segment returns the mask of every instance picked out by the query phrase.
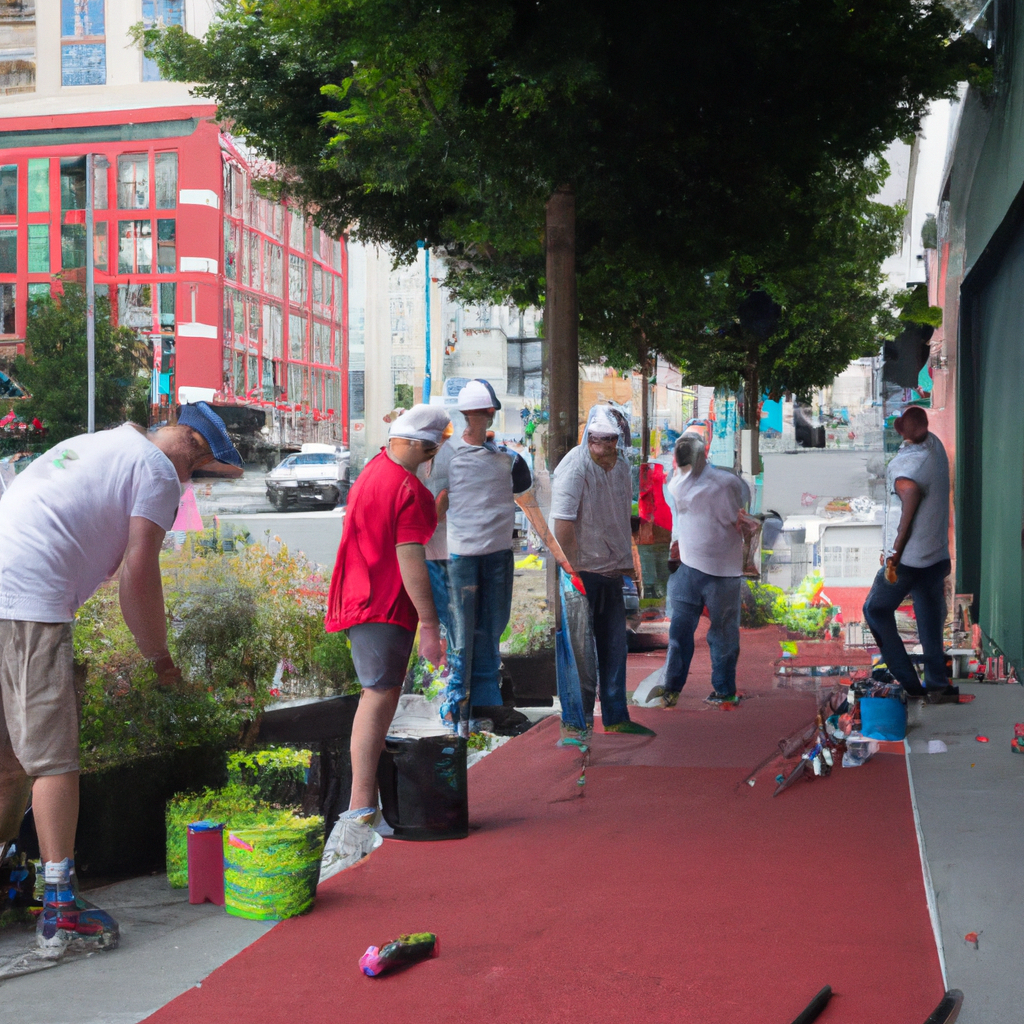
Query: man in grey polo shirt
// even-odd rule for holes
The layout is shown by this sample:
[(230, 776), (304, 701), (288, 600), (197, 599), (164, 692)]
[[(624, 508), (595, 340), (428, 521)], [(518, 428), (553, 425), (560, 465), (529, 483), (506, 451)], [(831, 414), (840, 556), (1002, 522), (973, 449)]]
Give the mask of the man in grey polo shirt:
[[(630, 720), (626, 700), (627, 633), (622, 576), (633, 574), (631, 518), (632, 492), (630, 465), (620, 449), (621, 429), (609, 406), (597, 405), (590, 410), (583, 443), (569, 451), (556, 468), (552, 482), (551, 518), (554, 535), (572, 569), (578, 574), (585, 589), (596, 645), (602, 716), (605, 731), (653, 735), (653, 731)], [(595, 695), (588, 687), (581, 695), (586, 726), (592, 723)]]
[(448, 659), (451, 675), (444, 708), (455, 725), (471, 719), (489, 719), (495, 731), (514, 735), (530, 725), (525, 715), (503, 705), (500, 688), (500, 640), (511, 615), (514, 564), (512, 546), (517, 495), (529, 490), (533, 480), (523, 458), (488, 439), (487, 432), (500, 403), (488, 381), (472, 380), (459, 392), (458, 407), (468, 423), (463, 434), (448, 441), (436, 458), (431, 476), (437, 489), (439, 515), (447, 518), (448, 580), (450, 590)]
[[(863, 607), (863, 615), (880, 649), (887, 668), (909, 694), (925, 697), (931, 703), (959, 702), (958, 689), (947, 683), (942, 632), (946, 616), (945, 581), (951, 570), (949, 543), (949, 498), (950, 484), (948, 459), (942, 442), (928, 430), (927, 413), (919, 407), (911, 406), (894, 423), (904, 442), (887, 467), (885, 535), (886, 562), (876, 577)], [(924, 663), (924, 688), (906, 651), (895, 624), (895, 611), (909, 593), (912, 598)]]

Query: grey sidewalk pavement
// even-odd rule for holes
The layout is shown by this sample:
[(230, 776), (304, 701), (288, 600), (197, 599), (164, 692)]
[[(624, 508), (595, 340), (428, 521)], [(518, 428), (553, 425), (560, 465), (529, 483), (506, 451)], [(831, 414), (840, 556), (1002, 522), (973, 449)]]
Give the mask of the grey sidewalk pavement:
[[(949, 987), (962, 989), (966, 997), (957, 1024), (1007, 1024), (1024, 1018), (1024, 977), (1020, 965), (1024, 934), (1024, 757), (1010, 752), (1014, 722), (1024, 722), (1024, 688), (1018, 685), (962, 684), (961, 692), (977, 695), (970, 705), (912, 706), (908, 734), (910, 767), (935, 901)], [(948, 749), (942, 753), (927, 753), (927, 740), (941, 740)], [(963, 937), (970, 932), (980, 933), (977, 951)], [(989, 743), (978, 742), (978, 735), (988, 737)]]
[[(189, 905), (187, 890), (169, 889), (165, 874), (121, 882), (84, 893), (92, 902), (111, 913), (122, 928), (119, 949), (100, 953), (41, 972), (0, 982), (0, 1020), (5, 1024), (135, 1024), (205, 978), (208, 974), (267, 932), (273, 923), (234, 918), (212, 904)], [(34, 932), (27, 929), (0, 931), (0, 957), (34, 946)]]

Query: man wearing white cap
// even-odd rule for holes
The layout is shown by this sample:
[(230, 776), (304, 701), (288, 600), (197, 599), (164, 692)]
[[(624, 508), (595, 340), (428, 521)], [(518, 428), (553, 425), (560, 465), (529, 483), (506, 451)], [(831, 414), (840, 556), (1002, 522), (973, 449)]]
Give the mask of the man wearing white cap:
[(463, 718), (490, 719), (496, 732), (511, 734), (522, 731), (530, 724), (525, 715), (503, 706), (500, 688), (500, 639), (510, 619), (514, 568), (512, 547), (517, 495), (527, 492), (533, 483), (530, 471), (523, 458), (488, 439), (487, 432), (500, 403), (488, 381), (472, 379), (460, 391), (457, 405), (468, 423), (461, 437), (450, 439), (436, 460), (432, 476), (437, 478), (440, 513), (446, 515), (449, 556), (450, 630), (447, 658), (451, 673), (444, 709), (456, 725)]
[[(551, 512), (554, 534), (569, 564), (579, 576), (585, 589), (597, 652), (602, 718), (605, 731), (653, 735), (652, 730), (630, 720), (626, 700), (627, 629), (622, 577), (633, 573), (631, 518), (632, 490), (630, 466), (620, 448), (621, 426), (610, 407), (600, 404), (590, 410), (583, 443), (566, 453), (553, 474)], [(584, 691), (582, 698), (586, 726), (591, 724), (596, 694)]]
[(349, 810), (341, 817), (370, 825), (377, 812), (376, 770), (387, 732), (396, 710), (413, 645), (417, 622), (420, 630), (420, 654), (434, 665), (441, 661), (439, 625), (423, 550), (438, 525), (434, 499), (415, 474), (418, 467), (435, 456), (450, 420), (440, 407), (418, 404), (391, 423), (387, 448), (367, 463), (351, 489), (342, 537), (331, 581), (325, 625), (328, 632), (347, 630), (356, 672), (363, 689), (351, 731), (352, 785)]

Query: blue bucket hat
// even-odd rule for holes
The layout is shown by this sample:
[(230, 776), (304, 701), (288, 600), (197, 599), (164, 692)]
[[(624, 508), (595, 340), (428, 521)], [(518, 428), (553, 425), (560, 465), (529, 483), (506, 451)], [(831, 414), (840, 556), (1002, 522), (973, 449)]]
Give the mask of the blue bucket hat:
[(207, 402), (197, 402), (181, 406), (178, 416), (178, 424), (186, 426), (198, 432), (209, 444), (212, 454), (217, 461), (241, 468), (243, 464), (242, 458), (234, 446), (220, 417)]

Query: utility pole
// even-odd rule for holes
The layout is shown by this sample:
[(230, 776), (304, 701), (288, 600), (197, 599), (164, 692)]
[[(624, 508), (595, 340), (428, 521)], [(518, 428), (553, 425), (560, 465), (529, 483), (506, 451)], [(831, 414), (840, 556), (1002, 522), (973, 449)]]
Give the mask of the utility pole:
[(95, 433), (95, 398), (96, 384), (95, 361), (95, 293), (94, 270), (94, 175), (95, 159), (92, 153), (86, 155), (86, 200), (85, 223), (86, 245), (86, 299), (87, 371), (87, 433)]
[(549, 357), (549, 377), (548, 470), (554, 471), (562, 457), (577, 444), (578, 420), (578, 316), (575, 259), (575, 196), (571, 186), (560, 186), (546, 203), (546, 287), (544, 321)]
[(425, 374), (423, 386), (422, 402), (429, 404), (432, 388), (431, 357), (431, 297), (430, 254), (429, 248), (424, 242), (423, 246), (425, 255)]

